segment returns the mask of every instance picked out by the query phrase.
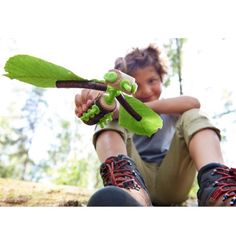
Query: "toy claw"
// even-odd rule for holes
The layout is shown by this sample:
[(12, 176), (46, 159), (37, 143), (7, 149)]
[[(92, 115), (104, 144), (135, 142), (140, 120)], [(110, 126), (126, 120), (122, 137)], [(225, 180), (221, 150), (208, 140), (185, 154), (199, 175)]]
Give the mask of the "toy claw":
[(133, 77), (126, 74), (116, 69), (112, 69), (104, 75), (104, 79), (105, 79), (107, 85), (130, 95), (135, 93), (137, 89), (137, 83), (136, 85), (135, 80)]
[(113, 71), (111, 70), (105, 74), (104, 77), (104, 78), (107, 83), (113, 83), (118, 79), (118, 75), (116, 71)]
[(112, 121), (112, 113), (110, 113), (112, 112), (108, 113), (103, 117), (99, 120), (98, 124), (99, 124), (101, 128), (104, 128), (106, 124), (107, 126), (108, 122)]
[(132, 89), (132, 83), (131, 85), (130, 81), (126, 80), (121, 80), (120, 85), (120, 87), (124, 90), (129, 93), (131, 93)]
[(86, 112), (84, 112), (82, 116), (80, 118), (85, 124), (89, 125), (93, 125), (98, 123), (101, 127), (104, 127), (108, 122), (112, 120), (112, 112), (115, 110), (116, 106), (116, 101), (112, 101), (114, 102), (110, 104), (107, 104), (106, 100), (104, 95), (100, 95), (95, 101), (93, 105), (88, 108)]
[(96, 114), (97, 116), (100, 112), (100, 111), (99, 107), (95, 104), (93, 104), (91, 108), (89, 108), (86, 112), (85, 111), (81, 117), (81, 120), (85, 121), (83, 122), (88, 122), (90, 119), (95, 117)]

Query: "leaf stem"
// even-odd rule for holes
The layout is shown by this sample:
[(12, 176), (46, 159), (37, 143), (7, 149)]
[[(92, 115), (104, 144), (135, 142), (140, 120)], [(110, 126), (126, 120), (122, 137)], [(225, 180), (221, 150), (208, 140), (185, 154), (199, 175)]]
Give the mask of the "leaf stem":
[[(60, 81), (56, 81), (56, 87), (59, 88), (81, 88), (98, 90), (102, 91), (106, 91), (107, 89), (107, 85), (88, 81), (84, 81), (68, 80), (58, 80)], [(142, 118), (130, 105), (125, 99), (122, 94), (120, 94), (115, 97), (124, 108), (132, 117), (138, 121), (140, 121)]]
[(139, 115), (130, 105), (125, 99), (122, 94), (118, 95), (116, 98), (119, 102), (132, 117), (138, 121), (140, 121), (142, 118), (143, 117)]
[(84, 81), (68, 80), (60, 80), (56, 81), (56, 87), (59, 88), (80, 88), (91, 89), (95, 90), (106, 91), (107, 87), (107, 85), (101, 83), (101, 84), (93, 82), (88, 81)]

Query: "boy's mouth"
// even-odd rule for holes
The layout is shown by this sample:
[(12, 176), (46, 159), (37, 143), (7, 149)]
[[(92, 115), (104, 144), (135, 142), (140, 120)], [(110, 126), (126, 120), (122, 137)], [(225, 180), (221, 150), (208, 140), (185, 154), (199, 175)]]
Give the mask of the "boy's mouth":
[(147, 97), (138, 99), (141, 100), (143, 102), (149, 102), (157, 99), (153, 96), (151, 96)]

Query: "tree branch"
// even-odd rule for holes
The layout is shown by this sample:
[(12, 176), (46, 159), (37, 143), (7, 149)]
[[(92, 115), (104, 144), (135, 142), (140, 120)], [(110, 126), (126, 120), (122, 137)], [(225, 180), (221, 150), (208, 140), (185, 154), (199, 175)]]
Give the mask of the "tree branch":
[(217, 114), (212, 117), (213, 119), (220, 118), (225, 115), (227, 115), (231, 113), (235, 113), (236, 111), (236, 109), (232, 110), (229, 110), (219, 114)]

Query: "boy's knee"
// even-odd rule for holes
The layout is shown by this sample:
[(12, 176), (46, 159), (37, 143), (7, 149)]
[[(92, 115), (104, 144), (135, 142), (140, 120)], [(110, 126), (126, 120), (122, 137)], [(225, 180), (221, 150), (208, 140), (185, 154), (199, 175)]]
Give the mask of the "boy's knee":
[(203, 113), (200, 109), (194, 108), (195, 109), (191, 109), (183, 113), (177, 124), (177, 128), (182, 135), (184, 136), (186, 143), (189, 143), (189, 141), (193, 135), (201, 130), (209, 128), (210, 129), (214, 130), (220, 138), (220, 130), (213, 125), (209, 119), (206, 114)]
[(210, 122), (209, 121), (206, 115), (203, 114), (200, 110), (200, 109), (195, 108), (187, 111), (182, 114), (177, 124), (177, 127), (183, 129), (185, 129), (191, 127), (197, 123), (202, 123), (200, 124), (206, 123)]
[(181, 120), (188, 120), (186, 121), (196, 119), (198, 117), (205, 117), (207, 116), (203, 114), (200, 110), (201, 109), (196, 108), (192, 108), (194, 109), (191, 109), (185, 112), (181, 115)]

